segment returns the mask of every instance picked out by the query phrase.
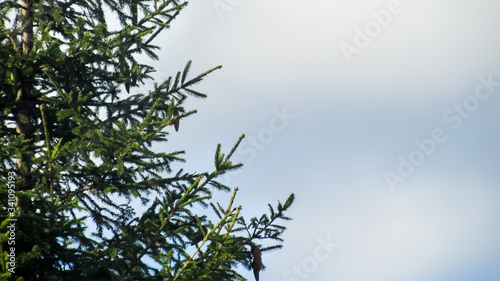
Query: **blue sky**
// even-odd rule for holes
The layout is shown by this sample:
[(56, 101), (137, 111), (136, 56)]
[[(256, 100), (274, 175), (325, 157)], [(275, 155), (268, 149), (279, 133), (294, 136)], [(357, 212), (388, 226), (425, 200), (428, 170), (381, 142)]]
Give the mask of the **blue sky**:
[[(500, 43), (498, 32), (500, 1), (409, 1), (326, 1), (194, 0), (157, 42), (161, 48), (157, 77), (162, 78), (182, 69), (188, 59), (193, 59), (192, 74), (223, 64), (223, 68), (210, 76), (198, 87), (210, 96), (205, 100), (191, 99), (187, 105), (199, 110), (198, 114), (185, 121), (167, 144), (158, 147), (166, 151), (186, 149), (187, 170), (211, 170), (215, 144), (220, 143), (228, 150), (243, 132), (248, 138), (235, 157), (246, 165), (240, 173), (228, 176), (225, 183), (240, 188), (238, 203), (243, 205), (245, 216), (256, 216), (278, 199), (283, 200), (293, 191), (298, 199), (290, 213), (294, 220), (289, 222), (284, 249), (262, 256), (268, 269), (261, 274), (261, 280), (418, 281), (488, 281), (500, 278), (500, 233), (499, 174), (500, 158), (500, 84)], [(400, 179), (392, 188), (385, 178), (388, 172)], [(402, 161), (410, 162), (412, 173), (399, 172)], [(341, 44), (357, 48), (356, 52), (346, 57)], [(242, 270), (247, 278), (252, 279), (252, 273)], [(222, 201), (226, 195), (216, 195)], [(321, 246), (330, 242), (330, 248)], [(253, 137), (257, 144), (248, 141)]]

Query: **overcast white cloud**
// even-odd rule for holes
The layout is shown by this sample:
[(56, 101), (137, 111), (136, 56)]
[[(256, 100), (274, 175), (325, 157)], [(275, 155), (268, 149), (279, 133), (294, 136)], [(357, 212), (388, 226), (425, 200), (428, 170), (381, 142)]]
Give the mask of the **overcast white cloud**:
[[(349, 63), (339, 45), (343, 42), (353, 45), (357, 28), (364, 29), (374, 20), (373, 11), (377, 13), (391, 5), (391, 1), (262, 0), (218, 1), (233, 6), (221, 18), (214, 7), (215, 0), (192, 1), (167, 33), (157, 42), (162, 48), (158, 67), (161, 75), (171, 75), (183, 67), (188, 59), (193, 59), (192, 74), (222, 64), (223, 68), (210, 76), (199, 87), (210, 95), (207, 100), (193, 100), (188, 104), (199, 110), (161, 150), (186, 149), (189, 168), (200, 170), (210, 166), (216, 144), (220, 142), (228, 149), (242, 132), (258, 140), (261, 150), (247, 142), (243, 148), (256, 150), (253, 154), (241, 152), (237, 156), (246, 165), (241, 172), (228, 178), (229, 184), (240, 187), (239, 200), (248, 215), (257, 215), (267, 204), (295, 192), (298, 200), (292, 211), (284, 249), (262, 256), (268, 269), (260, 275), (262, 280), (421, 281), (499, 280), (500, 234), (499, 174), (500, 156), (500, 86), (486, 99), (482, 100), (462, 117), (463, 123), (456, 129), (442, 115), (475, 93), (480, 77), (492, 76), (494, 81), (500, 81), (499, 1), (430, 1), (402, 0), (398, 2), (402, 10), (391, 19)], [(383, 174), (388, 171), (397, 173), (401, 156), (407, 159), (418, 147), (414, 141), (431, 138), (435, 128), (440, 128), (446, 136), (410, 175), (392, 193)], [(287, 113), (295, 115), (278, 130), (272, 130), (271, 120), (286, 107)], [(339, 244), (331, 254), (324, 250), (315, 257), (319, 239), (330, 239)]]

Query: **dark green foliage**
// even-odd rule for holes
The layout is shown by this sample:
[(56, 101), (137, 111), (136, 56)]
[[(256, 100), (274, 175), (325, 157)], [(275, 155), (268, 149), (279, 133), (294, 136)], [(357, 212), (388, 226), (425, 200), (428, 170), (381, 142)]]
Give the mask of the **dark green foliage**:
[[(278, 221), (290, 219), (283, 214), (293, 202), (293, 194), (282, 204), (270, 208), (270, 213), (246, 222), (240, 214), (241, 206), (232, 205), (238, 189), (234, 189), (230, 202), (224, 207), (210, 199), (212, 192), (232, 190), (217, 181), (217, 177), (242, 166), (231, 162), (231, 157), (244, 136), (240, 138), (226, 156), (217, 145), (214, 171), (197, 173), (172, 170), (172, 162), (183, 162), (183, 151), (159, 152), (150, 149), (153, 144), (167, 141), (173, 125), (177, 131), (181, 119), (194, 114), (197, 110), (186, 110), (183, 105), (187, 97), (207, 97), (193, 87), (219, 66), (193, 77), (189, 73), (191, 60), (182, 71), (149, 89), (144, 89), (145, 82), (155, 70), (151, 66), (140, 63), (137, 57), (142, 54), (158, 59), (153, 41), (176, 18), (188, 3), (176, 1), (113, 0), (39, 1), (24, 0), (0, 2), (0, 114), (0, 201), (2, 205), (0, 230), (1, 280), (243, 280), (234, 268), (239, 264), (249, 267), (252, 262), (251, 247), (258, 245), (264, 251), (281, 247), (281, 235), (285, 229)], [(7, 271), (8, 238), (10, 234), (7, 228), (9, 213), (7, 207), (14, 207), (13, 217), (17, 218), (15, 235), (16, 262), (15, 275)], [(16, 176), (15, 201), (8, 201), (7, 172), (14, 172)], [(111, 11), (120, 23), (120, 27), (111, 30), (106, 22), (105, 10)], [(195, 212), (194, 203), (212, 207), (205, 213)], [(146, 209), (140, 211), (132, 208), (132, 202), (141, 202)], [(278, 242), (264, 247), (259, 243), (266, 239)], [(129, 95), (133, 88), (145, 93)]]

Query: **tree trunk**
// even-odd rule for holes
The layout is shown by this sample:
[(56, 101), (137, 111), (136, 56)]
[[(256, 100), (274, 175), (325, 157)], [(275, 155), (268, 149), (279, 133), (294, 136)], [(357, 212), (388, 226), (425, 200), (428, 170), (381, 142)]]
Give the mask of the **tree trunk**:
[[(21, 49), (23, 62), (21, 69), (18, 69), (18, 77), (20, 77), (17, 87), (18, 87), (16, 99), (17, 108), (18, 108), (16, 116), (16, 129), (17, 133), (23, 136), (28, 141), (28, 149), (32, 148), (33, 138), (33, 127), (31, 122), (33, 106), (31, 97), (32, 81), (32, 77), (27, 77), (26, 71), (23, 71), (29, 61), (30, 53), (33, 47), (33, 15), (31, 9), (31, 0), (23, 0), (22, 3), (23, 9), (21, 13), (22, 17), (21, 21), (22, 27)], [(31, 162), (30, 157), (23, 153), (17, 160), (18, 176), (18, 180), (17, 184), (20, 190), (32, 189), (31, 174)], [(22, 211), (19, 195), (16, 199), (16, 204)]]

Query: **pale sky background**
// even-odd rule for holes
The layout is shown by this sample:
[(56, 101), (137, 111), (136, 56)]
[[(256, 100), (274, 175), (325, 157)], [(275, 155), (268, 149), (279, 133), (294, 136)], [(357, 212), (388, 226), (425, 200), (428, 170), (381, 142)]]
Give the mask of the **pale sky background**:
[[(235, 158), (245, 164), (241, 172), (224, 179), (228, 185), (239, 187), (238, 201), (247, 217), (259, 215), (278, 199), (282, 201), (293, 191), (298, 199), (289, 214), (295, 220), (288, 222), (283, 249), (262, 256), (267, 270), (261, 273), (261, 280), (416, 281), (491, 281), (500, 279), (500, 172), (500, 84), (490, 97), (479, 101), (477, 106), (456, 130), (442, 116), (456, 104), (472, 101), (480, 77), (492, 76), (492, 81), (500, 81), (499, 1), (405, 0), (399, 1), (402, 8), (367, 46), (352, 56), (349, 64), (339, 46), (342, 42), (353, 45), (357, 28), (364, 29), (373, 19), (372, 11), (386, 10), (391, 1), (279, 0), (205, 0), (193, 1), (156, 43), (161, 46), (158, 77), (165, 77), (181, 70), (189, 59), (193, 59), (192, 76), (220, 64), (224, 67), (209, 76), (197, 88), (210, 96), (204, 100), (192, 98), (187, 107), (199, 109), (199, 113), (183, 122), (178, 133), (173, 133), (169, 142), (158, 148), (167, 151), (186, 149), (187, 164), (182, 166), (191, 171), (212, 170), (215, 145), (221, 142), (226, 153), (242, 133), (266, 141), (252, 158), (249, 152), (256, 148), (246, 141)], [(446, 137), (403, 183), (398, 183), (393, 193), (384, 176), (386, 172), (398, 173), (401, 158), (418, 155), (416, 141), (431, 138), (435, 128), (440, 128)], [(332, 240), (340, 245), (331, 253), (321, 252), (321, 261), (313, 256), (320, 244), (317, 239)], [(270, 127), (276, 110), (295, 115), (283, 128), (279, 121)], [(213, 6), (218, 2), (233, 7), (221, 15)], [(281, 129), (270, 138), (268, 133), (277, 126)], [(253, 281), (252, 273), (242, 269), (246, 277)], [(293, 267), (302, 269), (302, 274), (292, 272)], [(223, 203), (227, 196), (216, 195)], [(458, 113), (448, 113), (450, 117), (457, 118)]]

